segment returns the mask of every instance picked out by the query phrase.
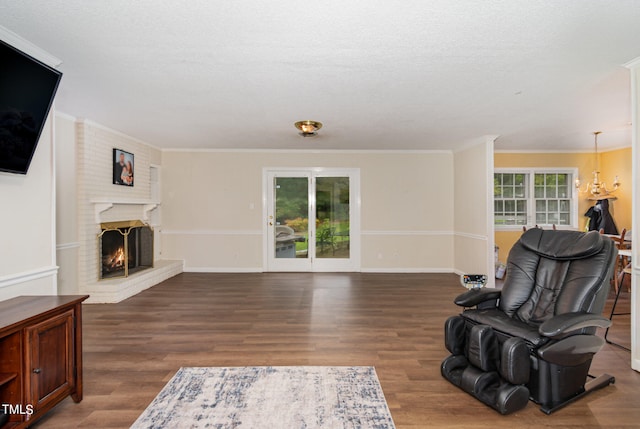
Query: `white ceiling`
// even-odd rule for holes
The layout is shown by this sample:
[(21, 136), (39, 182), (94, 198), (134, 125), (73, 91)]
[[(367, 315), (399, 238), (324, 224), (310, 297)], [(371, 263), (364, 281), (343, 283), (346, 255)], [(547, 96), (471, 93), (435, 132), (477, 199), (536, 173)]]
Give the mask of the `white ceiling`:
[[(276, 149), (353, 149), (453, 150), (490, 135), (498, 135), (497, 150), (592, 150), (594, 130), (602, 130), (598, 145), (604, 149), (631, 145), (629, 73), (624, 64), (640, 56), (640, 0), (382, 0), (270, 1), (253, 0), (221, 1), (195, 0), (0, 0), (0, 24), (63, 61), (60, 67), (64, 74), (56, 104), (58, 111), (91, 120), (163, 148)], [(325, 123), (317, 138), (301, 138), (292, 124), (307, 118)]]

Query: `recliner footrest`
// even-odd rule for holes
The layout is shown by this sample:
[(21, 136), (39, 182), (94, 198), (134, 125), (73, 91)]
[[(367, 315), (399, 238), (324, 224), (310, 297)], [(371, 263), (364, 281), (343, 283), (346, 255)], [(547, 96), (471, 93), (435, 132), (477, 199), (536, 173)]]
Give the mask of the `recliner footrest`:
[(474, 325), (470, 331), (468, 341), (468, 358), (471, 364), (483, 371), (496, 371), (499, 359), (499, 345), (494, 331), (490, 326), (484, 325)]
[(465, 322), (463, 318), (459, 316), (451, 316), (446, 320), (444, 328), (445, 340), (445, 347), (454, 355), (460, 355), (464, 353), (465, 341)]
[(461, 383), (462, 374), (465, 368), (469, 366), (468, 360), (462, 355), (452, 355), (443, 360), (441, 367), (441, 372), (442, 376), (448, 380), (453, 384), (460, 387)]
[(514, 385), (503, 380), (496, 371), (483, 371), (470, 364), (464, 356), (460, 355), (451, 355), (442, 362), (441, 369), (442, 375), (453, 384), (502, 414), (509, 414), (524, 408), (527, 404), (529, 400), (529, 390), (523, 385)]

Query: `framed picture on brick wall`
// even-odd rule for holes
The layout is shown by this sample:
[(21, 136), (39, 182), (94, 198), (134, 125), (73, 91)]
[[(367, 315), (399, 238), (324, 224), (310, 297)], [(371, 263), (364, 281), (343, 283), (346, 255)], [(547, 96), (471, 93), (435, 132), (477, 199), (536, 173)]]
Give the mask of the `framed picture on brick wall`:
[(128, 186), (134, 186), (134, 155), (123, 150), (114, 148), (113, 151), (113, 184)]

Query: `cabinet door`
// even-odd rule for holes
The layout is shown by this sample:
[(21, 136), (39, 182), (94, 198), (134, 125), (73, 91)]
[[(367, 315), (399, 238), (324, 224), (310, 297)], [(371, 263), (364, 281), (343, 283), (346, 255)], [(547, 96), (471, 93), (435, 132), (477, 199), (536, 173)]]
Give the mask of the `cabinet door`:
[(70, 310), (55, 316), (45, 321), (26, 329), (26, 360), (29, 384), (26, 390), (28, 398), (36, 411), (49, 408), (62, 398), (70, 393), (74, 387), (75, 380), (74, 373), (73, 311)]

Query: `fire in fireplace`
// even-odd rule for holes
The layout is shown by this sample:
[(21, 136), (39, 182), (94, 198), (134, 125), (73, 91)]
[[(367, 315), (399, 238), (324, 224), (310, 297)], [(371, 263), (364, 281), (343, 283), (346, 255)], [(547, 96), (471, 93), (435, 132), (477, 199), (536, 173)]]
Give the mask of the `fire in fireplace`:
[(101, 231), (99, 235), (100, 279), (119, 277), (124, 277), (153, 266), (153, 231), (150, 226), (139, 220), (101, 223)]

